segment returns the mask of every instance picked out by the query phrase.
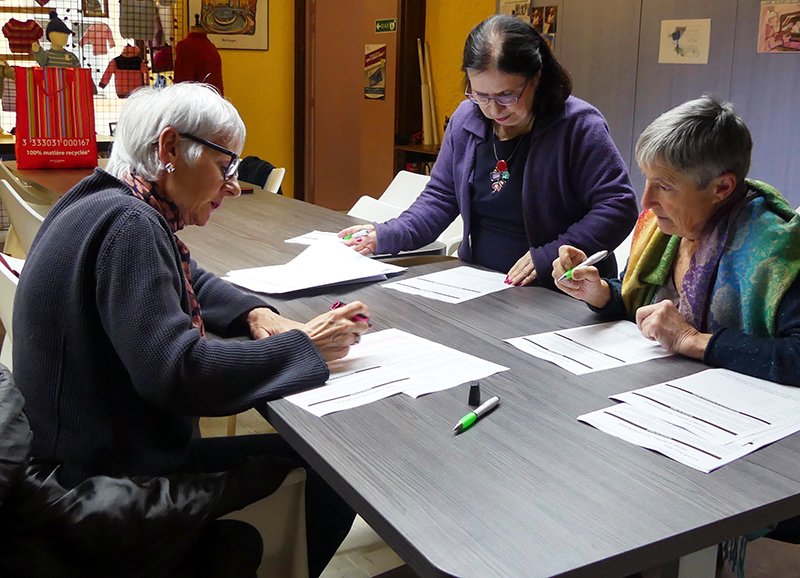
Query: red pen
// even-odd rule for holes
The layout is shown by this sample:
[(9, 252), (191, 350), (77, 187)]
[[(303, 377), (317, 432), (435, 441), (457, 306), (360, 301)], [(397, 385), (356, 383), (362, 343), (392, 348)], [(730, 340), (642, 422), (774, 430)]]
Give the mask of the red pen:
[[(369, 323), (369, 318), (361, 314), (356, 314), (352, 319), (356, 321), (364, 321)], [(333, 310), (344, 306), (347, 304), (336, 300), (329, 309)], [(369, 326), (370, 330), (374, 328), (374, 326), (370, 324)]]

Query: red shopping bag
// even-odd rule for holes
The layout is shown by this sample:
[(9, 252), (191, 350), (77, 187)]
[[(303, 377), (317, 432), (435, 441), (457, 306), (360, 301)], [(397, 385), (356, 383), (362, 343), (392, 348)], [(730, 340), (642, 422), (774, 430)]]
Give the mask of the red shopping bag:
[(48, 67), (44, 68), (29, 68), (15, 67), (17, 96), (15, 147), (18, 169), (58, 168), (91, 168), (97, 166), (97, 152), (93, 100), (93, 85), (89, 69)]

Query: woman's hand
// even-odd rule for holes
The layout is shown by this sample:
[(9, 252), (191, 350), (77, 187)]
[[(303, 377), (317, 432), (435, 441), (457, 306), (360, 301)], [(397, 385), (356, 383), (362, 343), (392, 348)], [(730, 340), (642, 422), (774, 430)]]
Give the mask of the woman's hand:
[(636, 322), (643, 336), (651, 340), (657, 341), (666, 348), (675, 353), (702, 360), (712, 334), (702, 334), (689, 324), (670, 300), (664, 300), (658, 303), (641, 307), (636, 311)]
[(367, 321), (354, 321), (353, 318), (358, 315), (362, 315), (365, 319), (369, 317), (369, 309), (363, 303), (356, 301), (346, 305), (332, 310), (317, 317), (300, 327), (311, 339), (315, 346), (319, 349), (325, 360), (329, 362), (343, 357), (348, 353), (350, 346), (360, 341), (360, 336), (370, 328)]
[(573, 297), (581, 300), (597, 308), (601, 308), (608, 304), (611, 297), (610, 289), (607, 283), (601, 279), (597, 268), (593, 266), (580, 267), (574, 270), (571, 279), (558, 280), (567, 271), (574, 268), (587, 259), (584, 252), (572, 246), (564, 245), (559, 248), (559, 256), (553, 263), (553, 270), (552, 275), (558, 288)]
[(267, 307), (260, 307), (249, 311), (247, 319), (253, 339), (260, 339), (288, 331), (294, 329), (302, 329), (302, 324), (287, 318), (283, 317)]
[(359, 236), (355, 236), (350, 239), (344, 241), (345, 245), (353, 247), (357, 252), (365, 256), (374, 253), (377, 245), (377, 233), (373, 224), (357, 225), (346, 228), (338, 233), (338, 237), (343, 239), (346, 237), (362, 231), (368, 232), (368, 234)]
[(508, 274), (505, 283), (512, 285), (527, 285), (537, 279), (537, 273), (534, 266), (530, 252), (528, 250), (516, 263), (510, 270)]

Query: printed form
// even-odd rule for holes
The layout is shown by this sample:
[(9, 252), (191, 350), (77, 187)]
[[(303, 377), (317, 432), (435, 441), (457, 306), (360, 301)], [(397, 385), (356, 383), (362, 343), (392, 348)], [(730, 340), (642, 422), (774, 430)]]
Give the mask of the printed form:
[(288, 401), (318, 416), (359, 406), (400, 393), (404, 393), (415, 398), (422, 395), (454, 387), (468, 381), (481, 379), (502, 371), (508, 368), (396, 329), (389, 329), (363, 335), (360, 343), (352, 347), (345, 358), (329, 363), (331, 374), (326, 384), (321, 387), (285, 397)]
[(709, 369), (693, 375), (663, 383), (615, 395), (609, 397), (622, 403), (580, 416), (578, 420), (634, 444), (653, 450), (706, 473), (800, 430), (800, 389), (744, 375), (725, 369)]
[(465, 266), (461, 266), (447, 270), (389, 283), (383, 284), (382, 287), (455, 304), (459, 303), (494, 292), (513, 287), (505, 283), (506, 275), (498, 272), (487, 271)]
[(230, 271), (223, 278), (232, 283), (254, 291), (273, 294), (280, 294), (315, 287), (368, 281), (385, 280), (389, 274), (404, 272), (406, 268), (370, 259), (337, 242), (318, 242), (310, 245), (299, 255), (286, 264)]
[(576, 328), (507, 339), (506, 342), (531, 355), (551, 362), (578, 375), (614, 368), (672, 355), (669, 351), (658, 343), (643, 337), (635, 323), (623, 320)]

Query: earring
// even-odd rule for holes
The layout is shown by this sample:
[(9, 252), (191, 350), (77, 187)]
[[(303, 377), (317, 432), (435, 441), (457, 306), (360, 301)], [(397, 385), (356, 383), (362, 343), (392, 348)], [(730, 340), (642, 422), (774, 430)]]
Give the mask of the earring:
[(176, 169), (176, 167), (170, 162), (169, 162), (164, 165), (164, 168), (168, 174), (169, 174), (173, 173)]

